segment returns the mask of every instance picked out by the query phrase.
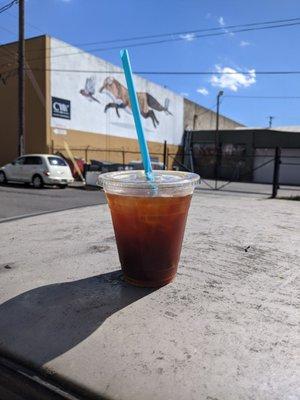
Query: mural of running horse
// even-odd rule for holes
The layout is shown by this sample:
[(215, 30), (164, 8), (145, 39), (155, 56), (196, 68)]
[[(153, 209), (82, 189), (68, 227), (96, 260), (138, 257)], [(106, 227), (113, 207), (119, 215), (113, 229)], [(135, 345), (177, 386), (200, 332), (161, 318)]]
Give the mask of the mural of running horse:
[[(112, 77), (107, 77), (104, 81), (102, 86), (99, 91), (100, 93), (106, 90), (112, 95), (114, 99), (118, 100), (118, 102), (109, 102), (105, 107), (104, 111), (106, 112), (110, 108), (115, 108), (118, 117), (120, 118), (119, 109), (131, 108), (130, 103), (128, 92), (127, 88), (120, 83), (119, 81)], [(141, 115), (146, 119), (151, 118), (154, 128), (160, 123), (155, 114), (153, 110), (161, 112), (164, 111), (168, 115), (173, 115), (168, 109), (169, 103), (169, 99), (165, 98), (165, 105), (163, 106), (150, 94), (147, 92), (137, 92)]]

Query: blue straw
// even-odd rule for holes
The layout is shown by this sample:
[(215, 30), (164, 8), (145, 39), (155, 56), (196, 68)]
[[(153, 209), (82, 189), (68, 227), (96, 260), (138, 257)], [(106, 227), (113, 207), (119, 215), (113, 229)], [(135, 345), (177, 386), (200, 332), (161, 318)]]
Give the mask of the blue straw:
[(154, 180), (153, 176), (151, 163), (148, 148), (143, 129), (141, 120), (140, 111), (139, 105), (135, 89), (133, 80), (131, 66), (128, 51), (125, 49), (120, 51), (121, 58), (126, 79), (129, 96), (133, 115), (139, 143), (145, 173), (147, 180), (152, 181)]

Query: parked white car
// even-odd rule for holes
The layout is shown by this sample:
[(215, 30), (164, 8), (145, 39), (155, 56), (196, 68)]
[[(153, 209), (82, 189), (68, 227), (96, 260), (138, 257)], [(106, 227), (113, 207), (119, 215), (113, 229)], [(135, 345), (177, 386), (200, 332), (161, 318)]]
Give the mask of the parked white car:
[(56, 155), (36, 154), (27, 155), (21, 156), (11, 163), (7, 164), (0, 169), (0, 185), (10, 181), (27, 183), (31, 183), (36, 188), (40, 188), (44, 185), (56, 185), (61, 188), (65, 188), (70, 183), (74, 181), (70, 168), (66, 161), (62, 158)]

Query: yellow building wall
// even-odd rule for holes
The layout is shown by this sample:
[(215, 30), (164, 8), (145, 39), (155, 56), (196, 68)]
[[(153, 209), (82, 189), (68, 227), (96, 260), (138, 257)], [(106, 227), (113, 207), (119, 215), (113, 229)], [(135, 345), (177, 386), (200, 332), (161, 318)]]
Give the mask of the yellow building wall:
[[(46, 36), (42, 36), (30, 40), (26, 40), (25, 51), (26, 56), (25, 103), (25, 153), (46, 153), (48, 149), (46, 137), (47, 128), (46, 107), (45, 101), (46, 95), (46, 60), (45, 56), (46, 40)], [(0, 72), (5, 81), (0, 83), (0, 119), (1, 123), (0, 128), (0, 165), (10, 162), (18, 156), (18, 103), (17, 50), (18, 52), (17, 42), (12, 44), (0, 46)]]
[[(88, 163), (92, 159), (111, 162), (126, 163), (135, 160), (140, 160), (140, 154), (137, 140), (104, 134), (98, 134), (73, 130), (67, 130), (65, 135), (56, 134), (51, 126), (51, 86), (50, 39), (47, 35), (26, 40), (25, 51), (26, 66), (25, 81), (25, 153), (51, 153), (60, 152), (67, 156), (63, 142), (67, 142), (74, 156), (82, 158)], [(0, 165), (4, 165), (18, 157), (18, 91), (17, 60), (18, 44), (16, 43), (0, 46), (0, 72), (5, 81), (0, 83)], [(149, 149), (152, 156), (163, 162), (164, 143), (148, 142)], [(168, 167), (172, 168), (175, 155), (181, 151), (180, 146), (168, 145)], [(182, 157), (176, 156), (179, 161)]]
[[(64, 143), (66, 141), (74, 156), (82, 158), (87, 162), (93, 159), (101, 161), (107, 161), (119, 163), (128, 163), (134, 160), (140, 160), (140, 155), (138, 141), (134, 139), (127, 138), (103, 134), (97, 134), (73, 130), (65, 130), (66, 134), (55, 134), (55, 128), (51, 128), (51, 152), (60, 152), (67, 156)], [(159, 161), (163, 162), (164, 144), (157, 142), (148, 142), (148, 145), (151, 156), (158, 158)], [(180, 146), (169, 145), (167, 146), (169, 155), (168, 160), (168, 167), (171, 168), (173, 164), (173, 158), (180, 150)]]

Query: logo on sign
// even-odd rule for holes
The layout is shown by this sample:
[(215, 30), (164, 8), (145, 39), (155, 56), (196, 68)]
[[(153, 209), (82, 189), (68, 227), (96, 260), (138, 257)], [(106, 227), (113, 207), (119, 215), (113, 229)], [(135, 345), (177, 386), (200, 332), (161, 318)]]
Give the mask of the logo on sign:
[(52, 116), (54, 117), (66, 119), (71, 119), (71, 103), (69, 100), (53, 97), (52, 98)]

